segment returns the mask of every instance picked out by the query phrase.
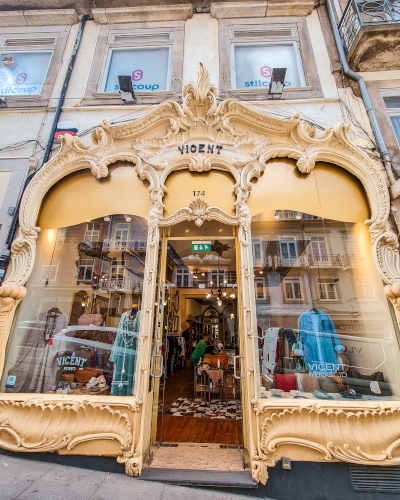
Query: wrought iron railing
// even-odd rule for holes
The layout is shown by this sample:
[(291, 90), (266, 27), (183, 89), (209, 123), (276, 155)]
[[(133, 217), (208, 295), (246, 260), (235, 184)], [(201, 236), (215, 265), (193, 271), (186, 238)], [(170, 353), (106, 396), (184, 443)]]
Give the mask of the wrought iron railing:
[(376, 24), (385, 24), (400, 23), (400, 0), (385, 0), (363, 1), (349, 0), (339, 24), (339, 30), (346, 54), (349, 53), (353, 45), (362, 26), (368, 26)]
[(367, 261), (365, 256), (361, 255), (353, 254), (347, 254), (343, 256), (343, 263), (345, 267), (364, 267), (367, 265)]
[(146, 250), (146, 241), (139, 241), (119, 239), (105, 239), (103, 243), (103, 250), (124, 250), (126, 251), (131, 250)]

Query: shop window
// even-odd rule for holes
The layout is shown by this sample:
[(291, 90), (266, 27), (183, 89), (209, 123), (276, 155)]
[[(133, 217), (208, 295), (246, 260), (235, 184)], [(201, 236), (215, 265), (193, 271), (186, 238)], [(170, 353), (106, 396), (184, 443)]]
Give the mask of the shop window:
[(86, 227), (84, 235), (84, 241), (99, 241), (100, 233), (100, 223), (92, 222), (86, 224)]
[(238, 89), (268, 89), (270, 84), (273, 68), (286, 68), (285, 88), (305, 86), (305, 81), (298, 44), (298, 42), (290, 41), (286, 42), (269, 42), (247, 43), (232, 43), (232, 72), (233, 88)]
[(333, 300), (337, 300), (337, 296), (336, 285), (338, 279), (332, 277), (326, 278), (328, 277), (317, 277), (317, 283), (319, 294), (320, 300), (329, 301)]
[(41, 276), (41, 281), (56, 281), (58, 270), (59, 264), (59, 260), (45, 260), (44, 263)]
[(376, 300), (373, 287), (371, 282), (369, 278), (365, 277), (355, 277), (355, 282), (357, 293), (358, 299), (361, 301), (371, 301)]
[[(128, 258), (124, 249), (104, 250), (102, 243), (107, 236), (110, 223), (102, 218), (68, 227), (62, 234), (65, 238), (61, 246), (55, 235), (55, 230), (42, 230), (37, 241), (36, 258), (31, 276), (26, 286), (30, 297), (27, 301), (23, 301), (15, 318), (15, 325), (10, 333), (5, 366), (1, 381), (0, 392), (26, 393), (100, 395), (132, 396), (134, 390), (137, 353), (140, 346), (138, 340), (146, 248), (136, 248), (134, 256)], [(131, 228), (136, 234), (147, 236), (147, 223), (145, 219), (131, 215)], [(85, 234), (90, 241), (97, 241), (96, 245), (83, 244), (81, 236)], [(122, 214), (114, 216), (118, 220), (125, 220)], [(51, 261), (42, 257), (52, 255)]]
[(297, 278), (290, 278), (284, 280), (284, 284), (285, 296), (286, 300), (302, 300), (301, 284), (299, 279)]
[[(40, 95), (49, 67), (53, 52), (52, 50), (38, 51), (16, 51), (15, 49), (19, 44), (12, 45), (13, 50), (7, 50), (8, 44), (0, 49), (0, 95), (5, 96), (19, 96)], [(20, 42), (22, 46), (28, 45), (26, 41), (22, 40)]]
[(112, 37), (102, 88), (103, 92), (114, 92), (119, 91), (118, 75), (130, 75), (132, 79), (133, 91), (145, 92), (165, 91), (170, 89), (170, 80), (172, 48), (172, 33), (167, 32), (165, 33), (129, 33), (126, 32), (122, 33), (115, 33)]
[[(368, 228), (363, 224), (321, 219), (275, 219), (273, 210), (254, 216), (251, 225), (252, 238), (263, 238), (268, 253), (275, 254), (279, 249), (283, 256), (282, 243), (286, 244), (286, 256), (291, 254), (290, 245), (293, 241), (281, 235), (290, 234), (297, 242), (300, 258), (289, 267), (279, 267), (273, 259), (266, 262), (265, 277), (259, 277), (260, 269), (255, 269), (255, 306), (260, 342), (256, 347), (260, 362), (261, 396), (273, 397), (277, 395), (287, 398), (330, 399), (338, 401), (384, 399), (400, 399), (400, 376), (396, 367), (400, 361), (397, 336), (380, 274), (375, 267)], [(271, 298), (272, 307), (266, 307), (261, 295)]]
[(94, 259), (81, 259), (83, 260), (79, 260), (78, 265), (76, 281), (92, 281), (93, 276), (94, 264)]

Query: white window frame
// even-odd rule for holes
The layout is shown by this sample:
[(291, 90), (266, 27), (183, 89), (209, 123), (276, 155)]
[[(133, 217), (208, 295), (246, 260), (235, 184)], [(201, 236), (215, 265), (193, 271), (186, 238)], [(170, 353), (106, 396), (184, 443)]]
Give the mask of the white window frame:
[(5, 95), (6, 98), (15, 97), (20, 97), (37, 98), (41, 96), (46, 79), (48, 75), (49, 70), (54, 54), (55, 46), (54, 44), (52, 49), (38, 49), (38, 47), (33, 48), (29, 50), (30, 49), (18, 49), (18, 47), (14, 47), (0, 46), (0, 58), (8, 53), (35, 53), (33, 54), (42, 53), (49, 53), (52, 55), (49, 59), (48, 65), (44, 74), (43, 81), (39, 93), (35, 94), (29, 94), (25, 95), (19, 94), (13, 94), (12, 96), (8, 94)]
[(187, 282), (188, 282), (187, 287), (191, 287), (191, 279), (192, 275), (188, 269), (184, 267), (177, 267), (176, 269), (175, 267), (176, 286), (179, 288), (184, 288), (186, 287), (184, 283), (185, 279), (186, 275), (188, 279)]
[[(91, 282), (93, 279), (94, 267), (95, 263), (95, 259), (79, 259), (78, 264), (76, 276), (76, 281), (81, 282)], [(89, 278), (82, 279), (78, 278), (80, 268), (84, 268), (83, 276), (86, 276), (86, 271), (91, 268), (91, 277)], [(83, 262), (91, 262), (91, 264), (87, 264), (87, 263), (83, 264)]]
[[(236, 80), (236, 72), (235, 49), (236, 46), (267, 46), (284, 45), (288, 45), (293, 46), (295, 54), (300, 83), (300, 88), (306, 87), (306, 84), (304, 72), (299, 46), (299, 41), (293, 41), (283, 40), (274, 42), (270, 41), (242, 42), (237, 42), (231, 41), (231, 73), (232, 89), (239, 90), (247, 90), (242, 88), (238, 89), (237, 87)], [(297, 87), (286, 87), (292, 89)], [(265, 87), (266, 91), (269, 87)]]
[[(334, 282), (334, 278), (330, 276), (328, 277), (323, 277), (318, 276), (316, 279), (317, 286), (319, 298), (320, 301), (329, 302), (336, 301), (338, 300), (338, 296), (336, 284), (338, 283), (338, 281)], [(322, 284), (325, 289), (325, 293), (327, 298), (322, 298), (321, 293), (320, 287)], [(335, 296), (335, 298), (329, 298), (329, 291), (333, 291)], [(333, 286), (329, 286), (332, 284), (333, 282)], [(322, 280), (324, 281), (319, 281)]]
[[(380, 89), (380, 91), (382, 98), (387, 97), (398, 97), (400, 101), (400, 88), (392, 88), (390, 89)], [(400, 119), (400, 108), (394, 108), (386, 107), (386, 102), (385, 104), (384, 102), (386, 111), (389, 117), (389, 119), (392, 117), (399, 117)], [(392, 126), (393, 133), (398, 143), (398, 144), (400, 148), (400, 137), (397, 137), (397, 136), (394, 130), (391, 120), (390, 119), (391, 128)]]
[[(125, 278), (126, 266), (126, 262), (124, 261), (116, 261), (115, 263), (111, 264), (110, 269), (110, 280), (124, 280)], [(122, 278), (118, 277), (122, 275)]]
[[(297, 241), (295, 236), (291, 236), (287, 235), (289, 236), (279, 236), (279, 246), (280, 250), (281, 262), (284, 262), (284, 260), (288, 260), (290, 264), (294, 264), (298, 259), (298, 254)], [(288, 258), (289, 259), (284, 259), (282, 249), (282, 244), (291, 244), (289, 243), (293, 243), (295, 248), (295, 253), (294, 262), (292, 262), (292, 258), (290, 254)]]
[[(115, 241), (128, 241), (130, 236), (130, 223), (126, 222), (122, 223), (116, 223), (114, 230), (114, 239)], [(125, 238), (119, 237), (119, 239), (117, 240), (117, 232), (120, 231), (124, 231), (127, 230), (127, 237)], [(124, 227), (124, 228), (122, 227), (123, 225)]]
[[(256, 301), (266, 300), (266, 291), (265, 278), (255, 278), (254, 281), (255, 293), (255, 297)], [(259, 297), (258, 295), (258, 291), (259, 285), (261, 285), (263, 289), (262, 297)]]
[[(122, 45), (119, 43), (114, 47), (110, 46), (109, 48), (102, 80), (100, 90), (100, 92), (106, 93), (105, 89), (109, 72), (112, 55), (114, 51), (131, 50), (149, 50), (159, 48), (168, 48), (168, 60), (166, 85), (166, 89), (161, 92), (170, 91), (171, 87), (171, 77), (173, 41), (171, 37), (169, 43), (163, 44), (151, 45), (145, 44), (147, 45), (129, 44), (129, 43)], [(134, 89), (135, 93), (138, 92), (147, 92), (148, 90), (144, 89), (136, 90)], [(157, 92), (156, 90), (151, 92)]]
[(54, 282), (57, 280), (57, 276), (59, 267), (59, 259), (45, 259), (43, 265), (40, 281), (47, 281), (47, 276), (51, 276), (51, 271), (49, 274), (49, 269), (55, 267), (55, 271), (54, 278), (49, 277), (48, 281)]
[[(359, 301), (362, 302), (371, 302), (376, 301), (376, 297), (374, 287), (372, 282), (370, 278), (369, 277), (355, 276), (354, 277), (354, 281), (356, 289), (357, 296)], [(356, 280), (366, 280), (371, 287), (373, 298), (360, 298), (359, 292), (357, 286), (359, 285)], [(363, 286), (365, 296), (366, 295), (365, 291), (365, 287)], [(365, 283), (361, 283), (362, 286)]]
[[(94, 241), (96, 242), (100, 240), (101, 224), (101, 223), (96, 221), (94, 222), (87, 222), (86, 224), (84, 236), (84, 241)], [(99, 224), (99, 229), (88, 229), (89, 224), (93, 224), (93, 227), (95, 224)]]
[[(283, 286), (284, 296), (286, 301), (302, 301), (303, 299), (303, 289), (300, 278), (285, 278), (283, 281)], [(292, 290), (294, 297), (291, 298), (287, 297), (286, 290), (286, 284), (291, 284), (292, 286)], [(296, 297), (295, 296), (295, 290), (293, 286), (296, 283), (298, 283), (300, 288), (300, 298)]]
[[(326, 254), (324, 254), (319, 251), (319, 253), (318, 257), (320, 257), (324, 255), (329, 255), (329, 250), (328, 239), (326, 236), (312, 235), (314, 236), (310, 236), (310, 244), (309, 246), (312, 257), (313, 257), (317, 254), (314, 254), (313, 247), (313, 243), (318, 243), (318, 248), (320, 244), (321, 243), (325, 243), (326, 247)], [(320, 240), (319, 238), (323, 238), (323, 241), (322, 239)], [(312, 239), (314, 238), (318, 238), (319, 239)]]
[[(264, 265), (263, 250), (263, 242), (261, 237), (253, 237), (252, 240), (252, 251), (253, 263), (254, 267), (258, 267), (258, 261), (260, 262), (262, 267)], [(256, 257), (256, 247), (259, 247), (259, 257)]]
[[(227, 280), (226, 276), (227, 270), (222, 268), (218, 268), (220, 269), (214, 268), (212, 268), (208, 270), (209, 280), (210, 287), (214, 287), (219, 286), (223, 287), (223, 286), (228, 284), (223, 282)], [(214, 276), (215, 275), (217, 279), (217, 281), (215, 281)], [(221, 281), (222, 278), (222, 283)]]

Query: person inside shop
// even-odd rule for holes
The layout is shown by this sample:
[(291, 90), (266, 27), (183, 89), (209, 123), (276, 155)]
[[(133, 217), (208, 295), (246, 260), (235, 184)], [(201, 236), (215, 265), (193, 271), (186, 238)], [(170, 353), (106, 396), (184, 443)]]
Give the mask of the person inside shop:
[(209, 334), (204, 334), (201, 340), (196, 344), (195, 348), (191, 357), (193, 365), (197, 365), (203, 356), (205, 352), (207, 347), (207, 343), (209, 338)]

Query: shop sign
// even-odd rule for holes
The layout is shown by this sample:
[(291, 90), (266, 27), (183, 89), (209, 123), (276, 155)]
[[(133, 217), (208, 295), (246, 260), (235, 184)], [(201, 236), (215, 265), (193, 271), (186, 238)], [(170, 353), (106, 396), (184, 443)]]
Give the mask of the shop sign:
[(192, 251), (197, 251), (195, 252), (202, 251), (211, 251), (211, 241), (192, 241)]
[(214, 154), (214, 147), (215, 149), (215, 153), (220, 155), (220, 151), (224, 148), (222, 146), (213, 144), (207, 144), (207, 145), (203, 143), (204, 144), (196, 144), (177, 146), (181, 154), (186, 153), (205, 153)]

